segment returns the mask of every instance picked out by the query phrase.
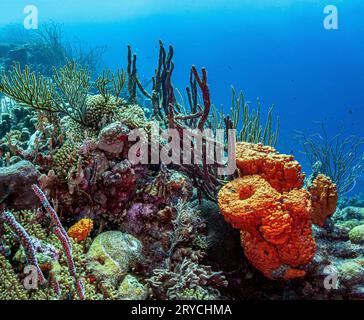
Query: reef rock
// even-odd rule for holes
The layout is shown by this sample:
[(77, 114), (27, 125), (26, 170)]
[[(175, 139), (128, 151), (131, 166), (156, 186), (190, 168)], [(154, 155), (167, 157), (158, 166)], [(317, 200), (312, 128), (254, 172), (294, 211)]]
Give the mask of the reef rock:
[(355, 227), (349, 232), (349, 235), (350, 241), (354, 243), (358, 243), (363, 244), (364, 242), (364, 225), (360, 225)]
[(350, 206), (341, 210), (340, 216), (340, 220), (346, 221), (354, 219), (360, 220), (364, 220), (364, 208), (360, 207), (356, 207)]
[(341, 230), (343, 230), (347, 233), (352, 229), (355, 227), (359, 226), (363, 224), (364, 224), (364, 220), (360, 220), (352, 219), (353, 220), (344, 221), (340, 221), (335, 224), (335, 226)]
[(129, 274), (127, 275), (126, 275), (119, 288), (118, 293), (119, 298), (123, 300), (143, 300), (147, 299), (148, 295), (148, 292), (146, 286), (140, 283), (137, 278)]
[(102, 129), (99, 135), (99, 140), (98, 147), (100, 150), (115, 154), (119, 154), (123, 151), (124, 145), (128, 139), (128, 135), (130, 131), (129, 128), (121, 123), (111, 123), (111, 124)]
[(39, 200), (32, 190), (31, 185), (37, 183), (40, 176), (40, 174), (32, 163), (28, 161), (21, 161), (11, 166), (0, 168), (0, 203), (10, 207), (14, 210), (28, 210), (37, 208), (40, 205)]
[(358, 259), (349, 260), (345, 261), (338, 265), (337, 269), (338, 271), (339, 278), (340, 284), (347, 288), (349, 288), (354, 285), (362, 284), (363, 282), (364, 267), (363, 269), (364, 260), (361, 258), (356, 258)]
[(139, 260), (141, 259), (142, 245), (140, 241), (129, 234), (118, 231), (107, 231), (96, 237), (91, 246), (87, 254), (87, 266), (90, 273), (97, 279), (103, 282), (115, 285), (128, 273), (130, 269), (134, 267)]

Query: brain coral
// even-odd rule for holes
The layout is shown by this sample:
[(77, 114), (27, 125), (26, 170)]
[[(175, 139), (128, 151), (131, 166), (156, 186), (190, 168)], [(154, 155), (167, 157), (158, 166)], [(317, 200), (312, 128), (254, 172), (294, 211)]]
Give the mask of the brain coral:
[(310, 214), (311, 206), (310, 194), (302, 188), (304, 176), (301, 172), (301, 168), (297, 161), (291, 156), (279, 154), (274, 148), (261, 145), (242, 142), (237, 144), (237, 166), (240, 172), (240, 177), (226, 184), (219, 192), (219, 207), (226, 220), (230, 222), (232, 226), (241, 230), (241, 240), (244, 252), (249, 261), (268, 278), (277, 279), (277, 278), (290, 279), (305, 276), (305, 271), (296, 268), (311, 261), (315, 253), (316, 246), (312, 234), (312, 226)]

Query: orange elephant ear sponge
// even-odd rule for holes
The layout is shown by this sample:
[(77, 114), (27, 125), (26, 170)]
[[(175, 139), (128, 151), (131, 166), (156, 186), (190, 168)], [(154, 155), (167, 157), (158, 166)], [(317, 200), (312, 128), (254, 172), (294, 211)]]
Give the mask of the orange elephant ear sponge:
[(241, 240), (245, 255), (251, 263), (267, 277), (274, 279), (290, 279), (305, 276), (305, 271), (296, 268), (309, 262), (314, 258), (316, 246), (312, 234), (312, 226), (310, 214), (311, 206), (310, 194), (302, 188), (304, 176), (301, 172), (301, 168), (297, 161), (291, 156), (281, 155), (273, 148), (259, 144), (237, 143), (237, 166), (240, 171), (240, 177), (228, 183), (219, 191), (218, 202), (221, 211), (225, 218), (234, 227), (241, 230)]
[(312, 222), (319, 226), (323, 226), (327, 218), (333, 214), (336, 210), (338, 198), (338, 194), (336, 185), (332, 182), (330, 178), (320, 173), (308, 188), (309, 193), (311, 194), (312, 205), (311, 214)]
[(80, 220), (69, 229), (67, 233), (72, 238), (79, 243), (80, 242), (85, 240), (89, 235), (93, 228), (93, 220), (91, 219), (86, 218)]

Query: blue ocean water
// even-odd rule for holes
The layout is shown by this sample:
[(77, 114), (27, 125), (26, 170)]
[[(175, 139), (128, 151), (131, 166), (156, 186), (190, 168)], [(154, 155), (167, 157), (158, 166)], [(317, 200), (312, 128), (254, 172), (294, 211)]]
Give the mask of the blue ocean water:
[[(183, 90), (188, 83), (190, 66), (194, 64), (199, 67), (206, 67), (214, 105), (223, 105), (228, 111), (231, 97), (231, 85), (244, 92), (247, 100), (254, 102), (259, 97), (264, 111), (274, 103), (275, 113), (281, 117), (281, 128), (278, 148), (281, 152), (292, 153), (303, 162), (297, 142), (294, 138), (295, 129), (310, 134), (321, 130), (316, 121), (324, 121), (330, 136), (343, 129), (346, 135), (363, 136), (364, 100), (364, 40), (364, 2), (360, 0), (341, 1), (285, 0), (213, 0), (155, 0), (64, 1), (35, 0), (30, 3), (38, 8), (40, 24), (52, 20), (63, 23), (65, 31), (72, 39), (94, 45), (108, 45), (104, 63), (113, 68), (126, 67), (126, 47), (129, 43), (138, 56), (138, 69), (141, 78), (152, 78), (157, 61), (158, 39), (163, 40), (166, 45), (173, 44), (175, 51), (175, 68), (173, 84)], [(23, 23), (24, 16), (23, 9), (30, 1), (2, 0), (0, 4), (0, 25), (11, 23)], [(326, 16), (323, 9), (328, 5), (335, 5), (338, 10), (338, 30), (325, 30), (323, 23)], [(364, 189), (364, 183), (360, 181), (356, 190)]]

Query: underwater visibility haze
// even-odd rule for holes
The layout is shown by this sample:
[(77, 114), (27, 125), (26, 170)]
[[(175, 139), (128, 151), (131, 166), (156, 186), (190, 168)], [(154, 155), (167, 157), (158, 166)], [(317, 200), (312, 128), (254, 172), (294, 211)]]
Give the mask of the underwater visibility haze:
[(359, 0), (344, 1), (292, 0), (182, 0), (62, 1), (62, 5), (49, 0), (19, 1), (1, 0), (0, 8), (0, 300), (231, 300), (264, 299), (281, 300), (364, 299), (364, 40), (364, 3)]

